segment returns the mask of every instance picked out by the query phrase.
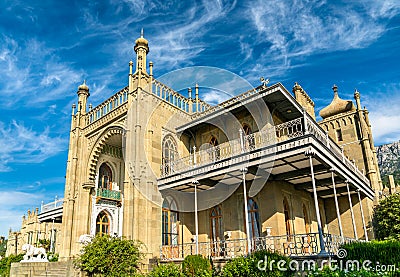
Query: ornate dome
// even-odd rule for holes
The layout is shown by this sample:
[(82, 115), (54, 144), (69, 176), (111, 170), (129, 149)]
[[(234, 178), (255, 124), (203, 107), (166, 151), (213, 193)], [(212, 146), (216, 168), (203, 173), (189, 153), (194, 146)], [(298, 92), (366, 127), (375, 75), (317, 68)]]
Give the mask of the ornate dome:
[(321, 110), (319, 114), (323, 119), (342, 113), (355, 110), (355, 106), (351, 100), (344, 100), (340, 98), (339, 99), (337, 87), (335, 84), (332, 89), (333, 89), (334, 93), (334, 97), (331, 103), (326, 107)]
[(89, 87), (86, 85), (86, 81), (84, 80), (83, 84), (82, 84), (78, 87), (78, 91), (79, 90), (89, 91)]
[(143, 36), (143, 28), (141, 31), (141, 35), (137, 40), (136, 38), (134, 49), (136, 53), (138, 51), (136, 50), (140, 47), (144, 47), (146, 51), (147, 54), (149, 52), (148, 41), (149, 40), (146, 40)]

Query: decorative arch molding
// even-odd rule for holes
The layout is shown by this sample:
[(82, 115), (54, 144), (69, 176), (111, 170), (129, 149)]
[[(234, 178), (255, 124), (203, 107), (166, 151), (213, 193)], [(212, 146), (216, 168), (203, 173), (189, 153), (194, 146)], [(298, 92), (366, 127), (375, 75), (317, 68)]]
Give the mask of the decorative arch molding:
[(88, 165), (88, 178), (90, 183), (94, 183), (95, 181), (96, 171), (98, 160), (104, 146), (109, 138), (115, 135), (123, 135), (124, 133), (124, 129), (120, 126), (111, 126), (101, 133), (95, 143), (93, 147), (89, 156)]

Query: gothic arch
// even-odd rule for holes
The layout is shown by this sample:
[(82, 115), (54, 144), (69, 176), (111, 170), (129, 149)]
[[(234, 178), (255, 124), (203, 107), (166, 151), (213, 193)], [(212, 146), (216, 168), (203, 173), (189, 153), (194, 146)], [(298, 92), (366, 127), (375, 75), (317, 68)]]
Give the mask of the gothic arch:
[(113, 126), (108, 128), (99, 136), (94, 145), (89, 156), (88, 167), (88, 177), (89, 181), (94, 182), (95, 182), (96, 170), (97, 163), (101, 152), (107, 140), (111, 137), (115, 135), (120, 135), (122, 136), (124, 131), (122, 127), (117, 126)]

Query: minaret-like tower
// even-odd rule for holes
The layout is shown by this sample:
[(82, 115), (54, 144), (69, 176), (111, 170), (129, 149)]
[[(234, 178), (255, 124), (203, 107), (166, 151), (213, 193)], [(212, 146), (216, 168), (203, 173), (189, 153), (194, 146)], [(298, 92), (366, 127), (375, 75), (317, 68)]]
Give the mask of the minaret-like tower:
[(78, 111), (80, 111), (81, 115), (85, 115), (86, 114), (87, 104), (87, 100), (90, 95), (89, 91), (89, 87), (86, 85), (86, 81), (84, 80), (83, 84), (81, 84), (78, 88), (77, 94), (78, 96)]
[(147, 75), (147, 73), (146, 66), (147, 68), (146, 58), (149, 51), (148, 42), (143, 36), (143, 30), (142, 28), (140, 38), (138, 38), (135, 42), (134, 50), (136, 53), (136, 68), (135, 73), (141, 72), (142, 73)]

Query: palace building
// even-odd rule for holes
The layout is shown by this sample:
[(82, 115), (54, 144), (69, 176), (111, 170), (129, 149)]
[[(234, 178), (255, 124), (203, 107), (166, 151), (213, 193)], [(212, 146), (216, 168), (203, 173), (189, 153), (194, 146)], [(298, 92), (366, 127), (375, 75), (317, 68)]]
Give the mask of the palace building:
[(157, 258), (174, 261), (196, 253), (215, 259), (227, 259), (259, 249), (268, 249), (294, 256), (335, 254), (341, 242), (353, 240), (367, 240), (373, 237), (371, 222), (374, 204), (382, 188), (367, 109), (361, 107), (359, 91), (354, 92), (354, 101), (339, 99), (338, 88), (333, 86), (333, 102), (320, 111), (321, 121), (316, 121), (313, 101), (299, 84), (295, 84), (291, 92), (280, 83), (270, 85), (265, 82), (258, 86), (217, 105), (211, 105), (200, 98), (202, 87), (196, 84), (185, 93), (179, 93), (156, 79), (153, 74), (153, 63), (146, 60), (149, 49), (148, 41), (142, 36), (135, 41), (136, 63), (130, 62), (128, 84), (95, 108), (89, 105), (90, 90), (86, 83), (78, 86), (77, 105), (73, 104), (63, 209), (58, 251), (62, 260), (78, 256), (85, 237), (103, 233), (139, 240), (144, 243), (148, 259)]

